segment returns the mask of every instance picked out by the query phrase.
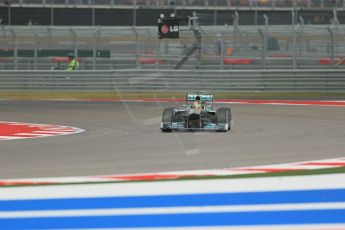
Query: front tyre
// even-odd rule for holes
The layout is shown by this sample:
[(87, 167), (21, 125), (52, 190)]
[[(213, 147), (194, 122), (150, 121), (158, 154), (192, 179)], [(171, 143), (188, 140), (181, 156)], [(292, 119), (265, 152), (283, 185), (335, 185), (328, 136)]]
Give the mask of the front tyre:
[(231, 118), (232, 120), (231, 114), (231, 110), (228, 108), (219, 108), (216, 112), (216, 122), (218, 127), (218, 131), (225, 132), (226, 132), (229, 130), (231, 130)]
[(161, 130), (164, 132), (170, 132), (172, 131), (171, 127), (173, 120), (174, 116), (174, 112), (175, 108), (169, 107), (171, 108), (166, 108), (163, 110), (161, 126)]

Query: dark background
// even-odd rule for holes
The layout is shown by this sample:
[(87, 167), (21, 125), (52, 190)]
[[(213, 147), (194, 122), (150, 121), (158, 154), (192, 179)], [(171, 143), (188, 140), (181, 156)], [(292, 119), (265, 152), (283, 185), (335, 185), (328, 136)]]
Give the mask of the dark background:
[[(33, 25), (75, 25), (88, 26), (92, 25), (109, 26), (130, 26), (134, 25), (143, 26), (155, 26), (160, 14), (170, 15), (173, 10), (163, 9), (140, 9), (136, 10), (136, 20), (134, 20), (134, 11), (131, 9), (95, 9), (94, 16), (94, 20), (92, 16), (92, 9), (68, 8), (38, 8), (12, 7), (10, 12), (11, 18), (11, 25), (27, 25), (30, 20)], [(260, 25), (264, 24), (263, 14), (266, 14), (269, 18), (269, 24), (274, 25), (288, 25), (292, 23), (292, 11), (265, 11), (243, 10), (239, 12), (239, 25)], [(175, 12), (179, 16), (192, 16), (195, 11), (199, 17), (199, 21), (200, 25), (216, 25), (233, 24), (233, 16), (235, 11), (231, 10), (179, 10)], [(330, 10), (301, 10), (296, 12), (296, 19), (302, 16), (305, 24), (329, 24), (333, 15), (331, 8)], [(3, 25), (8, 25), (9, 21), (8, 19), (9, 11), (7, 7), (0, 7), (0, 16)], [(338, 10), (338, 18), (341, 25), (345, 20), (345, 12)]]

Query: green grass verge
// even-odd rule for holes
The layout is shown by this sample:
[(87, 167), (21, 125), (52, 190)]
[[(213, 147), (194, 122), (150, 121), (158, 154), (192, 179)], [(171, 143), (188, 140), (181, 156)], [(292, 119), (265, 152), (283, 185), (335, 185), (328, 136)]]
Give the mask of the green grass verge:
[[(133, 98), (182, 98), (185, 96), (185, 92), (159, 92), (155, 93), (149, 92), (130, 92), (126, 93), (110, 92), (106, 93), (98, 92), (0, 92), (0, 99), (20, 99), (24, 100), (47, 99), (110, 99)], [(304, 92), (296, 93), (292, 92), (290, 93), (215, 93), (216, 99), (285, 99), (296, 100), (300, 99), (309, 100), (315, 99), (322, 100), (320, 99), (328, 100), (332, 99), (345, 100), (345, 93), (302, 93)]]
[[(284, 172), (265, 173), (251, 174), (234, 175), (214, 176), (198, 176), (184, 177), (176, 179), (167, 179), (153, 180), (156, 181), (181, 181), (192, 180), (190, 181), (199, 180), (206, 180), (229, 179), (236, 179), (257, 178), (280, 177), (302, 176), (315, 175), (330, 174), (334, 174), (345, 173), (345, 167), (339, 167), (335, 168), (332, 168), (312, 170), (303, 170)], [(92, 182), (70, 183), (62, 183), (57, 185), (70, 185), (101, 184), (120, 183), (153, 182), (149, 180), (137, 180), (135, 181), (118, 181), (96, 182)], [(36, 185), (16, 185), (0, 186), (0, 189), (6, 187), (13, 187), (34, 186), (51, 186), (56, 184), (44, 184), (42, 185), (38, 184)]]

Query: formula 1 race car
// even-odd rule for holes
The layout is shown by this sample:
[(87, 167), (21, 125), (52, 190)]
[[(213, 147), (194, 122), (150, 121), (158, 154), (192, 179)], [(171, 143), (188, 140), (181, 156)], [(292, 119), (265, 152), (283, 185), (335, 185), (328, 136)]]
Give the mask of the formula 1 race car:
[(175, 108), (176, 107), (165, 108), (162, 115), (161, 130), (164, 132), (170, 132), (174, 130), (212, 130), (217, 131), (226, 132), (231, 129), (232, 120), (231, 109), (229, 108), (218, 108), (216, 111), (213, 107), (214, 95), (205, 93), (197, 92), (193, 92), (191, 93), (187, 93), (186, 98), (186, 102), (181, 109)]

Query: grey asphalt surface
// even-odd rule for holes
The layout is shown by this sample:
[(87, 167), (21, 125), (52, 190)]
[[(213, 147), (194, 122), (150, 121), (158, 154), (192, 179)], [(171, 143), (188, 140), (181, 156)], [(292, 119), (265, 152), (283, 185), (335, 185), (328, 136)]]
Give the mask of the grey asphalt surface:
[(216, 107), (227, 106), (232, 108), (234, 122), (233, 131), (226, 133), (202, 132), (161, 133), (159, 128), (162, 111), (164, 107), (170, 107), (173, 103), (105, 102), (40, 101), (0, 101), (0, 120), (5, 121), (54, 124), (74, 126), (85, 129), (84, 133), (66, 136), (6, 141), (0, 141), (0, 179), (17, 178), (79, 176), (111, 174), (154, 172), (203, 169), (212, 169), (280, 163), (340, 157), (345, 157), (345, 124), (344, 119), (345, 107), (294, 106), (266, 105), (223, 105), (217, 104)]

